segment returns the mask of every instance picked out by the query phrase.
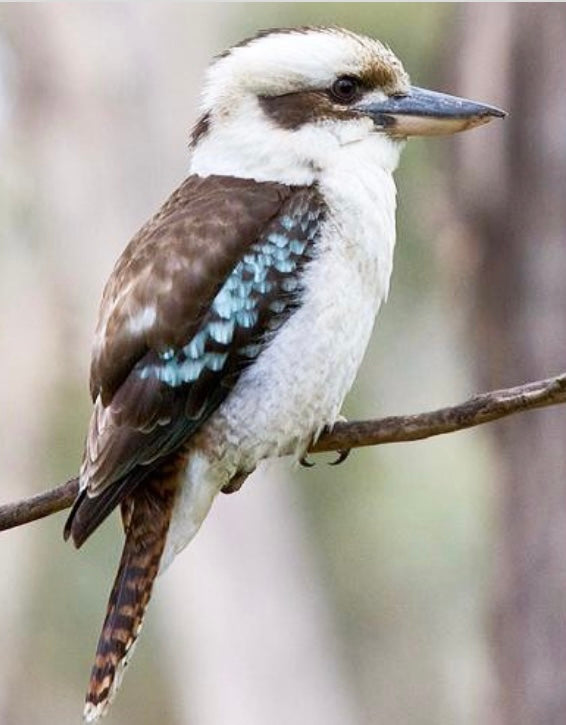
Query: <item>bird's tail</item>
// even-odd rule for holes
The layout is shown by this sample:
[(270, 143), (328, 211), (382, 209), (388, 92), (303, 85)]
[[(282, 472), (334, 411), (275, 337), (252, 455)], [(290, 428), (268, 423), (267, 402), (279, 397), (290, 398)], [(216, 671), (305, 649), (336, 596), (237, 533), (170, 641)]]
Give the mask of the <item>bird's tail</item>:
[(109, 599), (106, 615), (100, 636), (85, 702), (84, 717), (85, 722), (95, 722), (106, 713), (116, 693), (141, 629), (146, 608), (148, 604), (164, 547), (174, 501), (174, 491), (168, 488), (146, 485), (136, 491), (122, 503), (122, 511), (126, 533), (126, 538), (119, 567)]

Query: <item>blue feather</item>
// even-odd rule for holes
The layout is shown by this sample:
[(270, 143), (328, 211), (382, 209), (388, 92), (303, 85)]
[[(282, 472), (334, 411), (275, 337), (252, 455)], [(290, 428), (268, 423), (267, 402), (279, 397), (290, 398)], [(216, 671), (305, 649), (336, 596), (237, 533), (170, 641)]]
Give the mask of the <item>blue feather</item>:
[(190, 359), (195, 360), (201, 357), (204, 353), (206, 343), (208, 335), (208, 331), (205, 329), (198, 332), (192, 339), (183, 349), (184, 354)]
[[(173, 387), (194, 382), (207, 370), (218, 373), (222, 371), (234, 354), (249, 361), (255, 359), (261, 352), (271, 335), (263, 337), (263, 330), (253, 331), (259, 320), (260, 310), (266, 309), (270, 312), (264, 320), (267, 333), (272, 333), (284, 323), (301, 290), (301, 281), (297, 273), (306, 258), (312, 258), (315, 253), (312, 242), (318, 233), (320, 213), (296, 204), (292, 212), (279, 218), (265, 236), (251, 245), (227, 278), (214, 299), (200, 329), (186, 345), (178, 350), (170, 348), (160, 352), (158, 362), (147, 363), (137, 371), (141, 379), (155, 378)], [(230, 349), (239, 338), (237, 330), (247, 331), (242, 339), (246, 341), (234, 350)], [(274, 295), (267, 305), (261, 300), (267, 295)], [(226, 346), (224, 352), (217, 346)]]

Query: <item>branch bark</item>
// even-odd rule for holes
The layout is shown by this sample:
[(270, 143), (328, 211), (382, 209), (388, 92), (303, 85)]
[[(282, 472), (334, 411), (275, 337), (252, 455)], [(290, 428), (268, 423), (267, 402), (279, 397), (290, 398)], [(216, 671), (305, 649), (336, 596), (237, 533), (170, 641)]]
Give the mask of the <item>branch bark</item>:
[[(566, 372), (554, 377), (514, 387), (484, 393), (473, 397), (460, 404), (419, 414), (395, 416), (371, 420), (336, 423), (332, 430), (324, 433), (309, 449), (310, 453), (327, 452), (390, 443), (414, 441), (470, 428), (500, 419), (519, 412), (566, 403)], [(0, 506), (0, 531), (28, 523), (65, 509), (71, 506), (78, 492), (78, 479), (74, 478), (62, 485), (36, 496), (13, 503)]]

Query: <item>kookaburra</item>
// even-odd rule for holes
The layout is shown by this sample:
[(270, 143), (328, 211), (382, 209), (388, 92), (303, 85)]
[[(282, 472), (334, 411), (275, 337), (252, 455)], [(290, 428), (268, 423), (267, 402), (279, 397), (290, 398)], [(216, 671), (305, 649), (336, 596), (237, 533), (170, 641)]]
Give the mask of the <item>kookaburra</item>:
[(323, 429), (334, 424), (364, 355), (378, 309), (387, 297), (395, 242), (395, 169), (408, 136), (451, 134), (505, 115), (496, 108), (413, 87), (399, 59), (380, 42), (339, 28), (306, 28), (267, 30), (219, 55), (208, 68), (199, 121), (192, 132), (189, 176), (130, 242), (115, 266), (103, 294), (91, 363), (90, 388), (94, 404), (80, 474), (80, 491), (64, 529), (78, 548), (118, 504), (126, 533), (123, 553), (111, 594), (87, 694), (84, 716), (91, 723), (106, 712), (138, 635), (155, 578), (196, 534), (219, 491), (235, 490), (264, 458), (292, 453), (300, 459)]

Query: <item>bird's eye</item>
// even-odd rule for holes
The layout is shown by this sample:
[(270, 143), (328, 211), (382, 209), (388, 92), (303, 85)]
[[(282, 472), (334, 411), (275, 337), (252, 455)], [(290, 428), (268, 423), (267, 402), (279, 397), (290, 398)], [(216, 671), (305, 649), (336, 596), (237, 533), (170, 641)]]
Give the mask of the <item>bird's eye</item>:
[(357, 98), (360, 90), (360, 82), (358, 78), (346, 75), (338, 78), (332, 85), (330, 91), (334, 99), (340, 103), (350, 103)]

